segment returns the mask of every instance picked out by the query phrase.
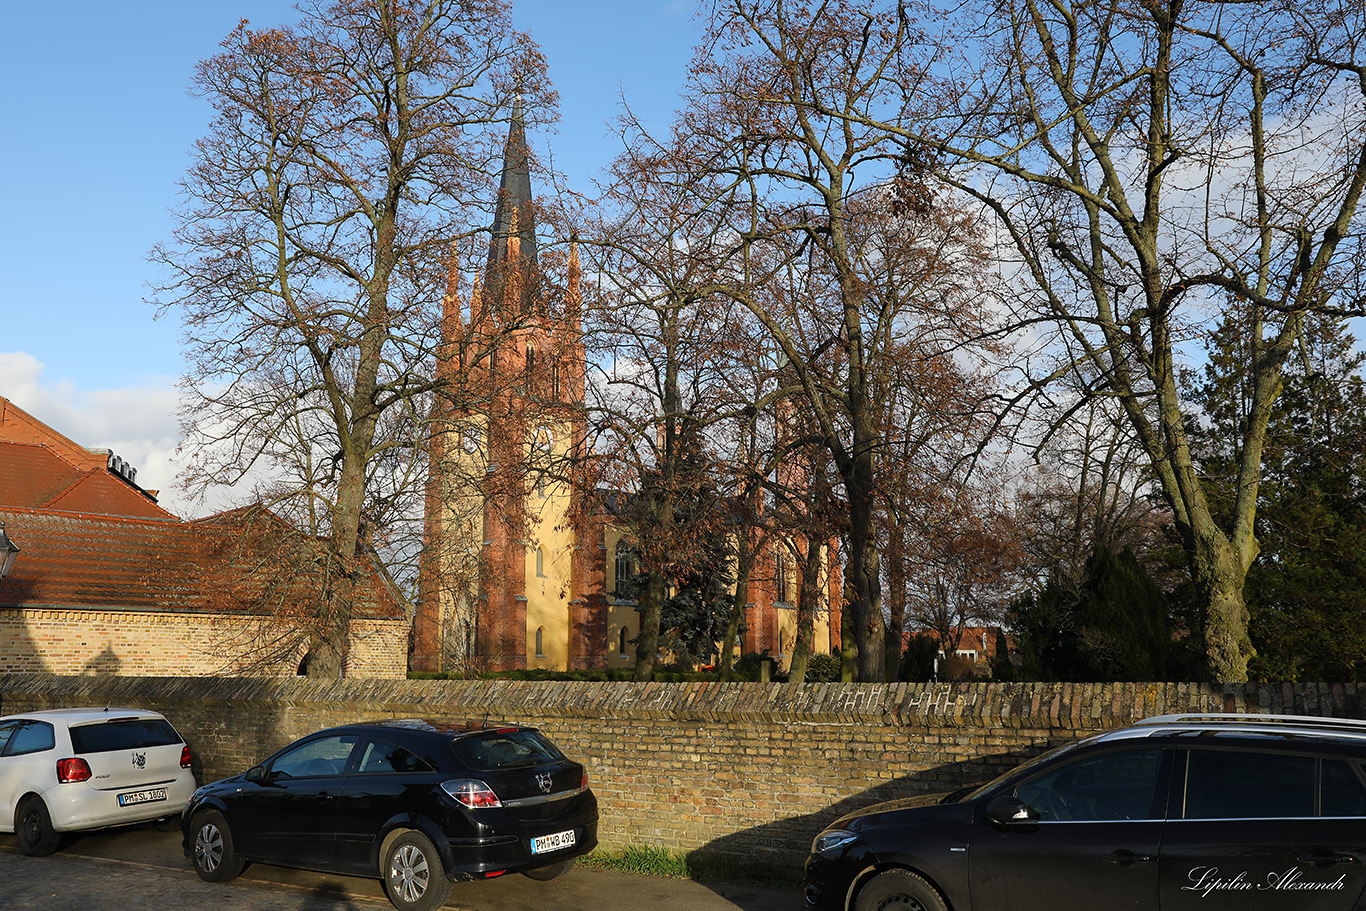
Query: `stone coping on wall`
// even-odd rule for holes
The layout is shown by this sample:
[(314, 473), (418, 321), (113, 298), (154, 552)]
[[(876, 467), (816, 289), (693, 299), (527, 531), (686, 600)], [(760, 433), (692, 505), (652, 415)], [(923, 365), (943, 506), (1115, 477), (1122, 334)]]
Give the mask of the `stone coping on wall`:
[(854, 723), (905, 726), (1024, 728), (1085, 731), (1116, 727), (1153, 715), (1212, 712), (1292, 714), (1363, 718), (1362, 692), (1356, 684), (1036, 683), (971, 683), (881, 684), (663, 683), (484, 680), (459, 681), (229, 677), (133, 677), (0, 674), (0, 712), (10, 711), (11, 700), (54, 706), (140, 704), (187, 700), (203, 703), (259, 703), (292, 707), (351, 704), (377, 715), (459, 714), (500, 718), (537, 717), (602, 717), (722, 722)]

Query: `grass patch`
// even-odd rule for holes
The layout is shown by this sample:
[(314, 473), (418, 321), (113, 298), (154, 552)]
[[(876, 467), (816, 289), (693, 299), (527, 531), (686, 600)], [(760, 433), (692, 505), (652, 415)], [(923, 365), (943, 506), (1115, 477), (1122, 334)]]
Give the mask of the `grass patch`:
[(761, 885), (767, 887), (801, 889), (801, 874), (799, 870), (773, 867), (742, 861), (728, 856), (706, 851), (681, 852), (658, 847), (635, 846), (613, 851), (596, 849), (577, 861), (581, 866), (640, 875), (649, 875), (706, 882)]

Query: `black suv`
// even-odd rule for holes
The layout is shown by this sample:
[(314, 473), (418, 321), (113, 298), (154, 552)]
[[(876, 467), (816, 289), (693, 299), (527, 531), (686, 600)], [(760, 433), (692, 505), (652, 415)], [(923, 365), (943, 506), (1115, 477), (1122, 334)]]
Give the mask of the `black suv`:
[(433, 909), (444, 905), (454, 879), (480, 879), (517, 871), (536, 879), (554, 879), (597, 844), (598, 809), (583, 766), (570, 760), (533, 727), (411, 718), (349, 725), (323, 730), (293, 743), (242, 775), (204, 786), (193, 794), (183, 816), (184, 847), (202, 880), (229, 881), (251, 861), (382, 879), (391, 902), (400, 909)]
[(1239, 911), (1341, 911), (1366, 907), (1366, 722), (1311, 717), (1231, 715), (1168, 715), (1066, 745), (1030, 761), (982, 787), (935, 799), (911, 799), (879, 804), (842, 817), (816, 836), (806, 866), (806, 904), (819, 911), (888, 909), (926, 911), (1056, 911), (1060, 909), (1134, 909), (1140, 911), (1235, 908)]

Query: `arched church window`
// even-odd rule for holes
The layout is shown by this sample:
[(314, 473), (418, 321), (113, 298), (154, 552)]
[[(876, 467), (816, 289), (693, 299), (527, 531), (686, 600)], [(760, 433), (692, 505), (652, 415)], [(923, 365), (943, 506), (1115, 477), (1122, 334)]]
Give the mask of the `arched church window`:
[(775, 600), (782, 602), (787, 602), (789, 575), (788, 557), (782, 545), (778, 544), (775, 549)]
[(623, 626), (619, 631), (618, 640), (618, 654), (624, 657), (628, 654), (627, 649), (628, 639), (627, 632), (627, 628)]
[(543, 549), (538, 547), (535, 552), (536, 575), (541, 578), (545, 578), (544, 563), (544, 553)]
[(536, 630), (535, 637), (535, 657), (545, 657), (544, 646), (544, 641), (545, 627), (540, 627)]
[(614, 583), (619, 592), (622, 584), (636, 574), (635, 556), (627, 542), (618, 540), (615, 550), (614, 571)]

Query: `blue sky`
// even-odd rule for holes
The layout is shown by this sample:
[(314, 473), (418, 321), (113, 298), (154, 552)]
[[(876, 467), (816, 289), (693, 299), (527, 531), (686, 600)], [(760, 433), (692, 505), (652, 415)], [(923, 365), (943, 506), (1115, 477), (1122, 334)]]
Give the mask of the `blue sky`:
[[(145, 299), (156, 273), (145, 257), (153, 244), (169, 238), (170, 216), (193, 142), (207, 131), (211, 111), (187, 93), (195, 63), (213, 53), (240, 18), (262, 28), (298, 21), (292, 3), (281, 0), (129, 0), (80, 0), (64, 4), (10, 3), (0, 17), (0, 84), (6, 87), (9, 111), (0, 134), (0, 169), (5, 213), (0, 219), (0, 393), (84, 445), (110, 447), (140, 469), (139, 483), (164, 490), (173, 484), (176, 429), (174, 385), (183, 369), (174, 317), (158, 319)], [(617, 151), (607, 130), (622, 96), (656, 128), (668, 125), (698, 32), (695, 1), (604, 0), (577, 5), (558, 0), (514, 0), (514, 21), (543, 47), (560, 98), (561, 120), (556, 133), (529, 136), (579, 188), (590, 190), (589, 179), (608, 164)], [(162, 502), (176, 510), (169, 490)]]

